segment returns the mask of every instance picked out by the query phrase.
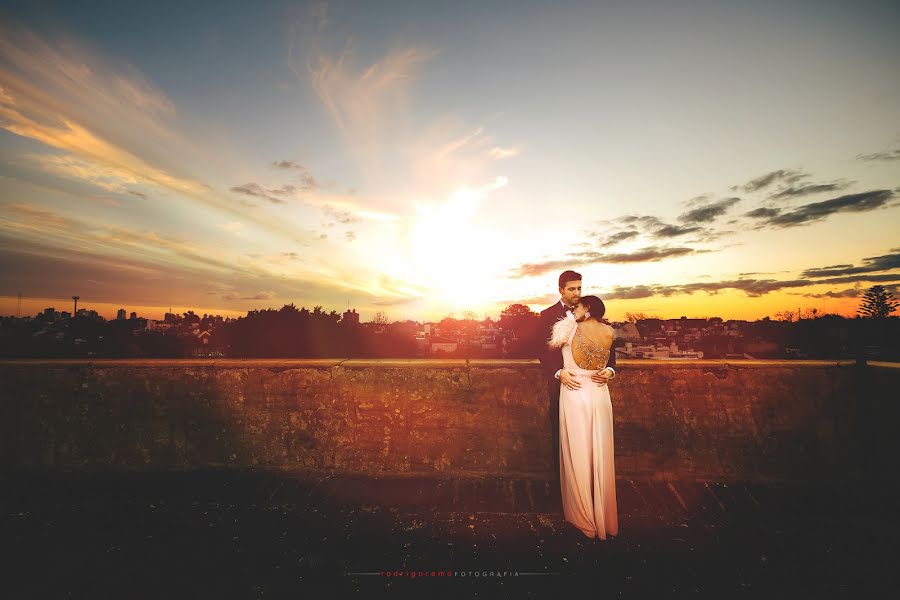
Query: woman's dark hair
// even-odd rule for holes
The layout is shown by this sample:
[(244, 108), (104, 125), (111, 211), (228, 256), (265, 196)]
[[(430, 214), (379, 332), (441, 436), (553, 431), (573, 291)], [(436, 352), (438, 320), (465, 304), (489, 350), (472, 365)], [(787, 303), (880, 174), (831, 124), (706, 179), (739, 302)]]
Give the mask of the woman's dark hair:
[(601, 299), (592, 295), (580, 297), (580, 302), (585, 306), (592, 317), (599, 321), (601, 320), (605, 313), (605, 305)]

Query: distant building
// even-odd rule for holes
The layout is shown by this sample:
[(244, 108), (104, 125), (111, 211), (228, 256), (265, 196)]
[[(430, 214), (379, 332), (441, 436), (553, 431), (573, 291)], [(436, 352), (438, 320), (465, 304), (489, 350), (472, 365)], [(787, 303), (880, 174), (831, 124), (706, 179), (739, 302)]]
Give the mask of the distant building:
[(615, 338), (626, 341), (632, 342), (641, 341), (641, 336), (635, 324), (636, 323), (628, 322), (618, 327), (615, 327)]
[(91, 310), (83, 308), (78, 310), (76, 314), (78, 318), (82, 319), (86, 319), (102, 321), (103, 319), (95, 310)]
[(120, 308), (117, 312), (116, 320), (124, 320), (126, 317), (126, 311), (124, 308)]
[(354, 309), (345, 311), (342, 315), (341, 323), (343, 323), (356, 325), (360, 324), (359, 315)]
[(135, 312), (131, 312), (130, 315), (130, 319), (133, 320), (137, 319), (137, 313)]
[(430, 339), (430, 345), (431, 353), (434, 354), (438, 352), (445, 352), (447, 353), (456, 352), (458, 348), (458, 342), (450, 339), (436, 336), (432, 336)]

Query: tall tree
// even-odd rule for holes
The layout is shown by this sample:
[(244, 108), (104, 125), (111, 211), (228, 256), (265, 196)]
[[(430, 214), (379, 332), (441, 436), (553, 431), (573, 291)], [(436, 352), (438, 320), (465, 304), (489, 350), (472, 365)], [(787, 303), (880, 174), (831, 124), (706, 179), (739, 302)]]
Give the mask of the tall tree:
[(868, 318), (887, 318), (900, 304), (900, 302), (895, 301), (892, 293), (886, 290), (880, 285), (875, 285), (866, 292), (857, 313)]

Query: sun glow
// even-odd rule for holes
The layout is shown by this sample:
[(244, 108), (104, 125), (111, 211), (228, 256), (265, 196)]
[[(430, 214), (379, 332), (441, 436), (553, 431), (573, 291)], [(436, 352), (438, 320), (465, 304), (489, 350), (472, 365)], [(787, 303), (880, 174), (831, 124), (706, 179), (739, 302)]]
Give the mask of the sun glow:
[(485, 259), (489, 252), (487, 232), (480, 229), (475, 218), (479, 204), (490, 192), (507, 185), (506, 177), (498, 177), (492, 184), (479, 188), (463, 188), (452, 194), (446, 202), (439, 206), (421, 205), (417, 207), (418, 217), (410, 236), (410, 241), (415, 268), (422, 284), (430, 294), (436, 294), (442, 302), (455, 306), (461, 309), (474, 308), (489, 301), (491, 283), (494, 278), (491, 261)]

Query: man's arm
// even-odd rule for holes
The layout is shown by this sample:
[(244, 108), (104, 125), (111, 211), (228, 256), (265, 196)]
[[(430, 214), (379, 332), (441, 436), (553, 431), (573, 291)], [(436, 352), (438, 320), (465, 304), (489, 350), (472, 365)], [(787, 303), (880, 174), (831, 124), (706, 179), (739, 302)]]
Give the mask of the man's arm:
[(536, 347), (538, 358), (548, 379), (553, 379), (558, 371), (563, 368), (563, 360), (560, 348), (549, 348), (548, 343), (554, 322), (552, 312), (547, 315), (542, 314), (540, 318), (540, 324), (536, 341)]
[(616, 344), (615, 331), (613, 328), (613, 339), (611, 343), (611, 346), (609, 358), (607, 362), (607, 367), (612, 370), (614, 378), (617, 374), (616, 358), (617, 354), (616, 349)]

